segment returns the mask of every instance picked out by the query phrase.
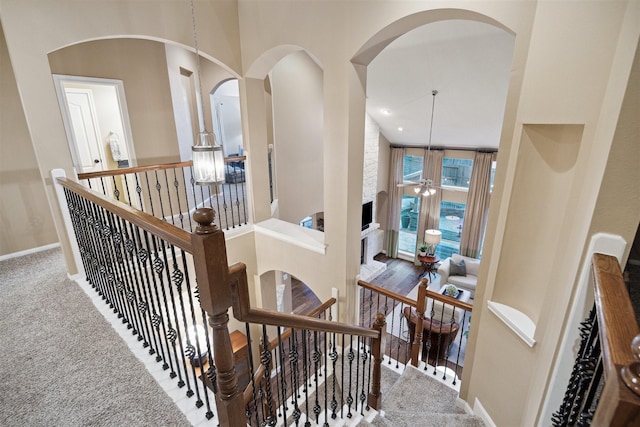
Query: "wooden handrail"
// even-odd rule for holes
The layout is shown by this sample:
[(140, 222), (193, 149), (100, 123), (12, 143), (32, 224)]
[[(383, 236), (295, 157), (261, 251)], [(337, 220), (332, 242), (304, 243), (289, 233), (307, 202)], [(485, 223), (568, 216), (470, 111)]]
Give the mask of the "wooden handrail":
[(306, 329), (324, 332), (333, 332), (343, 334), (349, 334), (372, 338), (379, 338), (381, 334), (377, 331), (362, 327), (299, 315), (280, 313), (269, 310), (259, 309), (250, 307), (250, 301), (248, 285), (246, 277), (246, 266), (242, 263), (236, 263), (229, 267), (229, 279), (233, 289), (232, 295), (234, 316), (241, 321), (276, 326), (283, 326), (298, 329)]
[[(336, 299), (332, 297), (319, 306), (315, 308), (308, 313), (303, 314), (303, 316), (310, 317), (314, 317), (323, 312), (336, 303)], [(287, 339), (291, 334), (292, 329), (289, 328), (280, 334), (280, 341)], [(269, 343), (269, 349), (270, 351), (277, 347), (279, 339), (274, 337)]]
[(595, 302), (604, 370), (605, 384), (593, 421), (593, 425), (609, 425), (613, 426), (640, 425), (640, 396), (636, 395), (623, 381), (621, 371), (636, 363), (631, 348), (632, 341), (640, 332), (640, 328), (635, 319), (635, 313), (631, 304), (619, 263), (615, 257), (596, 253), (593, 257), (592, 262), (594, 281)]
[[(323, 312), (336, 303), (336, 299), (332, 297), (319, 306), (315, 308), (308, 313), (304, 314), (304, 316), (313, 317)], [(285, 332), (281, 333), (280, 337), (271, 340), (268, 347), (270, 352), (277, 347), (279, 342), (289, 338), (292, 332), (292, 328), (288, 328)], [(243, 392), (243, 397), (246, 405), (249, 403), (253, 396), (253, 383), (250, 381)], [(264, 375), (265, 369), (264, 365), (259, 364), (253, 377), (255, 381), (259, 382)]]
[[(93, 172), (83, 173), (78, 174), (78, 179), (82, 180), (87, 179), (110, 176), (114, 176), (137, 173), (156, 170), (174, 169), (188, 167), (192, 166), (192, 161), (187, 161), (185, 162), (174, 162), (170, 163), (153, 165), (132, 167)], [(234, 156), (224, 158), (225, 163), (238, 162), (246, 160), (246, 156)]]
[(397, 300), (413, 307), (418, 306), (416, 301), (396, 293), (380, 287), (367, 282), (362, 280), (358, 280), (358, 285), (364, 288), (378, 293), (384, 296)]
[(192, 241), (190, 233), (146, 213), (133, 208), (121, 202), (108, 198), (102, 194), (86, 187), (72, 180), (62, 177), (58, 177), (57, 182), (64, 187), (78, 194), (82, 197), (104, 208), (129, 222), (134, 225), (145, 230), (162, 239), (190, 253), (193, 253)]
[[(359, 280), (358, 285), (364, 288), (378, 293), (382, 295), (393, 299), (415, 308), (417, 307), (417, 301), (372, 284), (365, 281)], [(472, 304), (466, 302), (462, 302), (454, 298), (427, 289), (426, 292), (427, 297), (467, 311), (472, 312), (473, 308)]]

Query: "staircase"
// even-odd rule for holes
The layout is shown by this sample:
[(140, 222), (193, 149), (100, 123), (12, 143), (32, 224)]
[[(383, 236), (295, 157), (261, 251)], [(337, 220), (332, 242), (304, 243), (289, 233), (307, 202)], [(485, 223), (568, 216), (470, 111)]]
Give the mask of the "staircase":
[(445, 427), (485, 427), (484, 422), (477, 416), (466, 414), (464, 410), (456, 406), (457, 392), (439, 381), (430, 374), (408, 365), (404, 371), (391, 386), (390, 389), (383, 389), (383, 403), (382, 410), (369, 421), (365, 419), (359, 421), (357, 426), (398, 427), (434, 426)]

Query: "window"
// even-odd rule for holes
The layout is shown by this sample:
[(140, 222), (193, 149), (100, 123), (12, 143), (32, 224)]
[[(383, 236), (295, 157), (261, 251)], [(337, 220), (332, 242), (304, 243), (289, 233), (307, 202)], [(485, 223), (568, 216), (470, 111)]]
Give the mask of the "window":
[(405, 155), (403, 161), (403, 181), (420, 181), (422, 177), (423, 156)]
[(446, 201), (442, 201), (440, 205), (440, 223), (439, 227), (442, 234), (442, 241), (437, 247), (436, 254), (442, 259), (449, 257), (454, 253), (459, 253), (460, 249), (460, 240), (466, 205), (461, 203), (454, 203)]
[(414, 254), (415, 252), (417, 241), (417, 233), (419, 214), (420, 201), (419, 197), (404, 195), (402, 195), (402, 202), (399, 233), (398, 251)]
[(497, 162), (495, 160), (493, 161), (492, 162), (491, 170), (490, 187), (490, 192), (492, 192), (494, 184), (496, 169)]
[(447, 186), (459, 187), (468, 189), (472, 170), (473, 160), (469, 159), (447, 158), (443, 158), (442, 179), (442, 185)]

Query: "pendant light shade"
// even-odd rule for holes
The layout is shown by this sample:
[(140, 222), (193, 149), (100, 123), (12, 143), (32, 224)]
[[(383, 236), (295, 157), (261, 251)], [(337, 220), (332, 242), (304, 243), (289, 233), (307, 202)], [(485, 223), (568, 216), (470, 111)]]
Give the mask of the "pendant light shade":
[(199, 133), (196, 138), (196, 143), (192, 148), (192, 156), (194, 172), (193, 177), (197, 185), (206, 185), (223, 183), (225, 179), (224, 166), (224, 159), (222, 147), (216, 144), (215, 137), (211, 132), (204, 131)]

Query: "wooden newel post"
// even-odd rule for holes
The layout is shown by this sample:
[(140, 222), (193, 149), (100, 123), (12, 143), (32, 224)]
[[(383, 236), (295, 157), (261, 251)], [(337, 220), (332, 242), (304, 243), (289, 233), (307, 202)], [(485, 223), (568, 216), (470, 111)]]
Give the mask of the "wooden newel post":
[(198, 225), (192, 236), (193, 255), (201, 307), (207, 312), (212, 333), (212, 350), (217, 371), (218, 392), (215, 396), (220, 425), (234, 427), (246, 427), (246, 420), (243, 396), (238, 387), (232, 348), (228, 327), (228, 309), (232, 303), (231, 285), (229, 281), (228, 266), (224, 234), (214, 223), (215, 212), (209, 208), (200, 208), (195, 211), (193, 218)]
[(419, 356), (422, 342), (423, 330), (423, 323), (426, 306), (426, 291), (428, 284), (428, 280), (423, 277), (419, 286), (418, 292), (416, 312), (417, 312), (414, 338), (411, 350), (411, 364), (417, 367), (419, 362)]
[(377, 312), (375, 320), (372, 329), (377, 330), (380, 334), (379, 338), (374, 338), (372, 343), (373, 367), (371, 390), (368, 397), (368, 405), (377, 410), (381, 408), (381, 401), (382, 395), (381, 388), (381, 366), (383, 359), (383, 349), (385, 348), (386, 338), (386, 320), (384, 314)]

